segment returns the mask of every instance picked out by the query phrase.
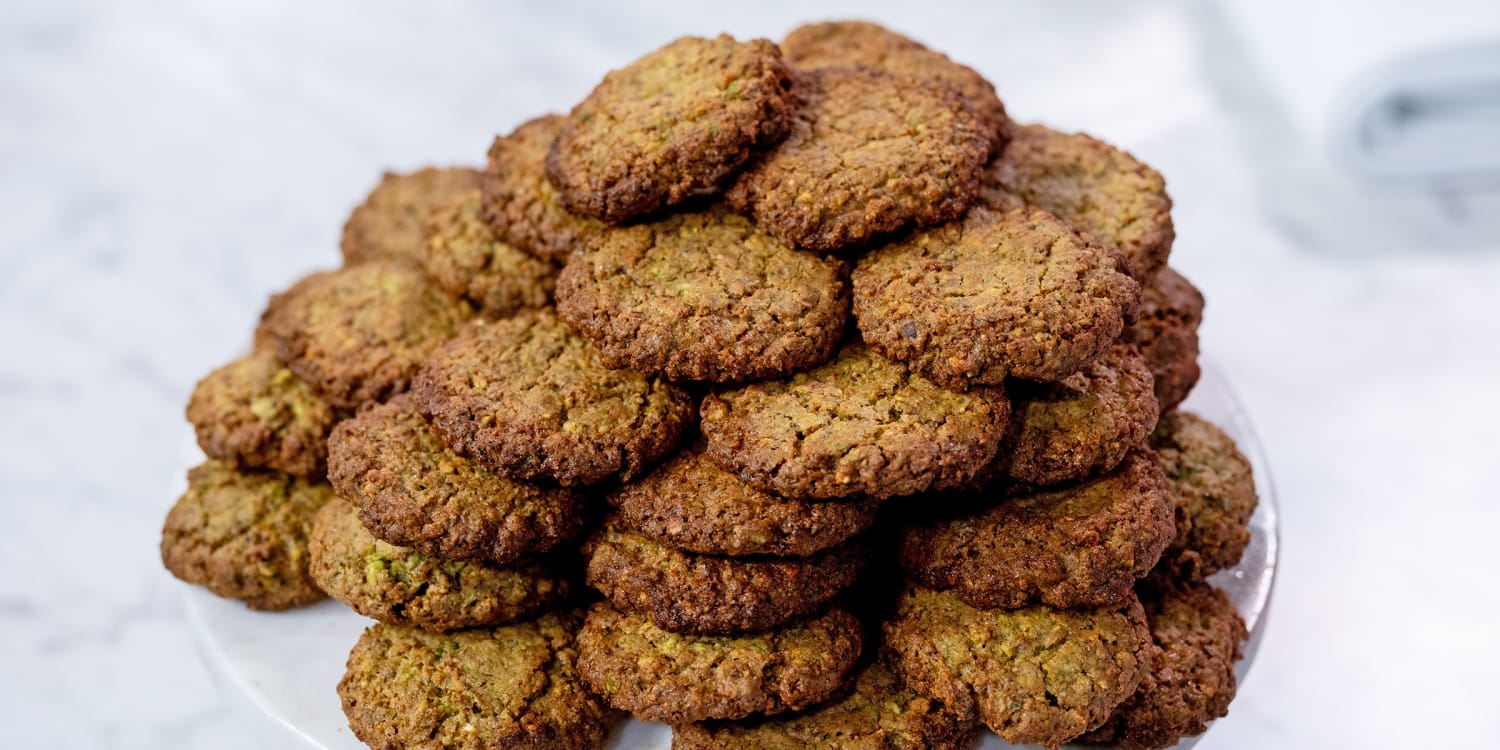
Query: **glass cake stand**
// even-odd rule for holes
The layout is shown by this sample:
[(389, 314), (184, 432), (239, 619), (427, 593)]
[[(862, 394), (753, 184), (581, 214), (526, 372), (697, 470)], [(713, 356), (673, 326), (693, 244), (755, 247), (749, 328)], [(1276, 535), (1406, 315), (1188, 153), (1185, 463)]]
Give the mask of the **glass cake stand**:
[[(219, 688), (253, 734), (266, 748), (305, 750), (360, 750), (364, 747), (349, 730), (334, 688), (342, 675), (347, 654), (370, 621), (331, 601), (285, 613), (252, 612), (236, 601), (220, 599), (199, 588), (184, 586), (185, 608), (203, 658)], [(1243, 683), (1264, 634), (1276, 569), (1278, 550), (1278, 512), (1269, 469), (1248, 417), (1219, 369), (1204, 361), (1202, 379), (1183, 407), (1209, 419), (1229, 433), (1252, 463), (1260, 502), (1251, 522), (1252, 540), (1239, 566), (1216, 574), (1211, 581), (1227, 591), (1247, 623), (1251, 635), (1235, 673)], [(630, 720), (619, 725), (607, 747), (634, 750), (669, 750), (672, 734), (667, 726)], [(177, 486), (182, 487), (181, 473), (203, 458), (189, 440)], [(988, 732), (981, 732), (980, 750), (1012, 747)], [(1195, 744), (1190, 738), (1179, 747)]]

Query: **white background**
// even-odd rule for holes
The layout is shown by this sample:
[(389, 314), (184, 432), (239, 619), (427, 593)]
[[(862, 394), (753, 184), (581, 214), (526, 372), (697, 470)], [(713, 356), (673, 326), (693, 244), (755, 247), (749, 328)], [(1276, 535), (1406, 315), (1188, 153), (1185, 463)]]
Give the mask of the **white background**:
[[(179, 607), (179, 586), (160, 569), (155, 547), (184, 430), (181, 409), (195, 379), (242, 350), (266, 295), (311, 269), (336, 264), (340, 223), (384, 168), (480, 161), (491, 137), (542, 111), (567, 109), (605, 71), (684, 32), (778, 36), (800, 20), (849, 15), (880, 16), (989, 74), (1016, 117), (1095, 133), (1129, 148), (1167, 175), (1180, 236), (1172, 262), (1208, 294), (1205, 346), (1237, 385), (1261, 431), (1282, 497), (1284, 560), (1266, 642), (1239, 699), (1200, 747), (1492, 747), (1499, 743), (1500, 571), (1500, 442), (1500, 241), (1459, 252), (1412, 242), (1374, 256), (1358, 246), (1307, 248), (1262, 211), (1252, 167), (1276, 155), (1243, 150), (1239, 124), (1206, 76), (1223, 52), (1178, 5), (1087, 3), (918, 5), (761, 3), (720, 10), (711, 3), (506, 7), (493, 3), (115, 3), (64, 0), (4, 8), (0, 50), (0, 748), (250, 748), (199, 665)], [(1318, 222), (1326, 236), (1382, 218), (1344, 209)]]

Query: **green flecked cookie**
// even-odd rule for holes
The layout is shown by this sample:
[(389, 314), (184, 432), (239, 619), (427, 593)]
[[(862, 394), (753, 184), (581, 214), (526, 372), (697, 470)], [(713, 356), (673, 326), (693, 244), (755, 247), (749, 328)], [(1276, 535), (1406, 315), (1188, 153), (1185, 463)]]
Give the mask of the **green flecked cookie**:
[(300, 476), (317, 477), (326, 471), (327, 437), (339, 414), (316, 394), (313, 389), (263, 349), (242, 357), (213, 371), (195, 386), (185, 414), (194, 427), (200, 447), (208, 456), (247, 468), (266, 468)]
[(423, 224), (431, 208), (479, 186), (480, 174), (477, 170), (459, 167), (449, 168), (428, 167), (409, 173), (385, 173), (363, 203), (354, 210), (344, 226), (340, 247), (347, 266), (378, 260), (391, 260), (414, 264), (420, 261), (423, 251)]

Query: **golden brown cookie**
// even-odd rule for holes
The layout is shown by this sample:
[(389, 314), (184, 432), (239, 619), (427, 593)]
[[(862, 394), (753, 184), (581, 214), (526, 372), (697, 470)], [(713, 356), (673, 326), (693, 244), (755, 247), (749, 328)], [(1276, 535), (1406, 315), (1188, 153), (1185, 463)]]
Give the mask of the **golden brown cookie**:
[(456, 331), (472, 312), (468, 305), (451, 298), (429, 280), (417, 266), (391, 261), (373, 261), (338, 270), (313, 273), (272, 298), (261, 319), (266, 337), (276, 356), (334, 406), (352, 408), (403, 392), (427, 355)]
[(591, 235), (605, 226), (598, 220), (569, 213), (559, 201), (557, 190), (547, 178), (545, 164), (547, 152), (568, 119), (560, 115), (546, 115), (523, 123), (510, 134), (496, 137), (488, 153), (488, 165), (482, 181), (482, 213), (497, 238), (539, 258), (560, 265)]
[(1008, 137), (1010, 121), (993, 85), (976, 71), (910, 38), (873, 23), (862, 21), (831, 21), (801, 25), (789, 33), (780, 44), (788, 62), (798, 70), (863, 66), (895, 73), (903, 73), (947, 84), (959, 92), (985, 122), (997, 151)]
[(981, 203), (1002, 211), (1031, 205), (1049, 211), (1105, 244), (1117, 247), (1128, 262), (1132, 275), (1146, 286), (1167, 263), (1175, 234), (1170, 212), (1172, 206), (1162, 175), (1127, 153), (1084, 134), (1067, 134), (1039, 125), (1017, 125), (1003, 153), (987, 167)]
[(187, 420), (194, 426), (198, 444), (208, 456), (246, 468), (266, 468), (306, 477), (321, 477), (326, 469), (327, 437), (339, 414), (315, 394), (312, 388), (279, 363), (269, 352), (261, 350), (242, 357), (213, 371), (196, 385), (186, 409)]
[(969, 481), (993, 459), (1010, 409), (1000, 388), (978, 388), (964, 394), (946, 390), (912, 372), (906, 364), (889, 360), (859, 343), (847, 344), (830, 363), (783, 380), (762, 382), (705, 396), (701, 408), (706, 454), (712, 461), (755, 487), (791, 499), (826, 499), (862, 495), (883, 498), (961, 486)]
[(344, 226), (341, 247), (346, 266), (375, 260), (390, 260), (417, 263), (423, 254), (423, 224), (431, 208), (479, 186), (480, 174), (475, 168), (427, 168), (405, 174), (387, 172), (361, 205), (354, 210)]
[(1202, 320), (1205, 304), (1204, 295), (1185, 278), (1171, 268), (1163, 268), (1143, 292), (1141, 308), (1136, 322), (1124, 331), (1120, 340), (1137, 345), (1144, 354), (1154, 377), (1154, 389), (1161, 413), (1165, 413), (1177, 407), (1190, 393), (1200, 377), (1198, 328)]
[(1065, 379), (1104, 352), (1119, 335), (1139, 304), (1139, 285), (1127, 274), (1118, 251), (1087, 240), (1053, 215), (1038, 209), (1019, 209), (1005, 214), (976, 208), (962, 221), (918, 232), (861, 257), (853, 273), (854, 313), (865, 341), (886, 356), (910, 363), (915, 371), (949, 388), (1000, 384), (1007, 376), (1046, 381)]
[(1163, 558), (1162, 567), (1174, 575), (1186, 578), (1203, 577), (1238, 564), (1250, 540), (1249, 523), (1258, 502), (1251, 465), (1229, 436), (1213, 424), (1191, 412), (1176, 411), (1165, 414), (1150, 440), (1168, 480), (1176, 518), (1176, 536)]
[(757, 224), (789, 245), (826, 252), (861, 245), (876, 237), (914, 225), (936, 224), (959, 217), (977, 199), (983, 165), (990, 152), (992, 134), (971, 107), (951, 87), (921, 78), (867, 68), (830, 68), (799, 73), (797, 92), (803, 102), (787, 138), (744, 171), (725, 197), (737, 211), (748, 212)]
[(570, 327), (597, 346), (607, 366), (624, 367), (674, 380), (739, 381), (777, 377), (821, 363), (831, 355), (843, 332), (850, 303), (844, 263), (787, 247), (743, 217), (718, 210), (673, 215), (657, 221), (605, 231), (592, 242), (591, 252), (574, 255), (558, 282), (558, 314)]
[(566, 486), (591, 484), (616, 475), (626, 479), (641, 474), (651, 463), (671, 452), (692, 420), (693, 402), (685, 391), (658, 378), (606, 367), (594, 345), (571, 333), (552, 311), (531, 311), (501, 322), (476, 321), (429, 357), (413, 387), (416, 402), (448, 444), (459, 452), (518, 479), (550, 478)]
[(570, 211), (617, 223), (719, 188), (755, 151), (777, 142), (787, 133), (797, 102), (792, 93), (792, 78), (777, 46), (763, 38), (740, 43), (727, 34), (714, 38), (682, 37), (610, 74), (573, 111), (546, 158), (547, 173)]
[(550, 304), (556, 283), (557, 267), (496, 238), (490, 227), (480, 215), (481, 195), (477, 189), (465, 193), (456, 199), (435, 207), (426, 222), (426, 239), (422, 259), (423, 267), (436, 283), (450, 294), (467, 300), (490, 317), (506, 317), (522, 309), (539, 308)]

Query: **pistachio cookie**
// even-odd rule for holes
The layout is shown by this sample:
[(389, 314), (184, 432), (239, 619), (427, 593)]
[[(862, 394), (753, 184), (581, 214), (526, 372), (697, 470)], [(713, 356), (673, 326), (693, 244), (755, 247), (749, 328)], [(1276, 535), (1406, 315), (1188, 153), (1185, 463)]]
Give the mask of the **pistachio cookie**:
[(1000, 388), (979, 388), (963, 394), (947, 390), (914, 373), (906, 364), (886, 359), (860, 343), (847, 344), (830, 363), (783, 380), (758, 383), (706, 396), (701, 406), (707, 457), (753, 486), (789, 499), (826, 499), (861, 495), (883, 498), (961, 486), (969, 481), (993, 459), (1010, 409)]
[(545, 164), (547, 152), (567, 121), (566, 116), (546, 115), (523, 123), (510, 134), (496, 137), (488, 153), (488, 164), (482, 182), (482, 212), (495, 237), (535, 256), (561, 266), (589, 236), (605, 227), (601, 221), (569, 213), (559, 201), (557, 190), (547, 178)]
[(1162, 414), (1177, 407), (1190, 393), (1200, 377), (1198, 328), (1202, 321), (1205, 304), (1204, 295), (1190, 282), (1170, 267), (1160, 270), (1151, 285), (1144, 289), (1140, 311), (1136, 322), (1124, 331), (1120, 340), (1137, 345), (1142, 351), (1153, 374), (1154, 390)]
[(915, 693), (939, 701), (968, 716), (975, 716), (1008, 743), (1042, 745), (1051, 749), (1101, 725), (1118, 705), (1133, 694), (1152, 666), (1156, 650), (1139, 600), (1132, 594), (1123, 606), (1065, 611), (1042, 607), (1007, 610), (973, 609), (951, 593), (912, 588), (902, 595), (896, 618), (885, 624), (885, 645), (906, 685)]
[(410, 625), (431, 631), (493, 626), (527, 618), (561, 601), (568, 593), (568, 580), (540, 560), (523, 560), (504, 567), (476, 561), (443, 560), (378, 540), (360, 523), (355, 507), (338, 497), (324, 506), (315, 516), (310, 537), (310, 574), (320, 589), (364, 616), (391, 624)]
[(919, 696), (903, 686), (899, 678), (882, 662), (876, 659), (863, 668), (847, 695), (800, 713), (731, 721), (717, 721), (674, 726), (672, 750), (805, 750), (810, 747), (825, 750), (965, 750), (971, 747), (976, 734), (976, 723), (942, 703)]
[(757, 150), (775, 143), (787, 134), (797, 102), (792, 93), (792, 77), (776, 45), (762, 38), (740, 43), (727, 34), (714, 38), (682, 37), (608, 75), (573, 111), (546, 158), (547, 173), (570, 211), (616, 223), (675, 204), (695, 195), (718, 188)]
[(1064, 608), (1114, 605), (1131, 597), (1131, 586), (1154, 567), (1173, 537), (1172, 509), (1165, 478), (1149, 450), (1135, 450), (1111, 474), (1091, 482), (1001, 499), (988, 507), (944, 513), (942, 518), (905, 529), (901, 547), (902, 564), (915, 579), (932, 588), (947, 589), (972, 606), (987, 608), (1013, 608), (1037, 603)]
[(1154, 393), (1152, 374), (1142, 354), (1133, 346), (1115, 344), (1081, 370), (1056, 383), (1014, 382), (1010, 388), (1013, 408), (1011, 424), (995, 472), (1016, 482), (1037, 485), (1057, 485), (1109, 472), (1134, 448), (1143, 445), (1155, 426), (1159, 411)]
[(910, 38), (873, 23), (862, 21), (833, 21), (802, 25), (790, 32), (782, 41), (781, 47), (789, 63), (798, 70), (863, 66), (895, 73), (903, 73), (944, 83), (956, 90), (972, 106), (992, 134), (994, 146), (997, 152), (1008, 137), (1010, 121), (993, 85), (976, 71)]
[(1127, 153), (1086, 135), (1062, 133), (1037, 124), (1016, 126), (1004, 151), (986, 170), (982, 203), (1003, 211), (1030, 205), (1047, 210), (1105, 244), (1117, 247), (1127, 261), (1133, 276), (1146, 286), (1166, 264), (1176, 234), (1170, 214), (1172, 205), (1161, 174)]
[(696, 636), (675, 634), (658, 628), (644, 615), (623, 613), (606, 603), (594, 604), (579, 636), (579, 670), (589, 687), (607, 702), (645, 721), (679, 724), (710, 719), (739, 719), (756, 713), (771, 714), (811, 707), (835, 695), (851, 676), (863, 645), (862, 625), (850, 613), (837, 608), (774, 630), (727, 636)]
[(537, 750), (589, 750), (602, 747), (619, 714), (586, 690), (576, 668), (578, 614), (546, 614), (536, 619), (502, 627), (441, 634), (379, 623), (366, 630), (351, 652), (338, 691), (351, 730), (360, 741), (377, 750), (435, 749), (482, 750), (504, 747)]
[(413, 385), (416, 402), (448, 444), (458, 452), (519, 479), (550, 478), (566, 486), (591, 484), (617, 474), (626, 480), (641, 473), (653, 462), (671, 452), (692, 420), (693, 403), (687, 392), (662, 380), (632, 371), (609, 369), (593, 345), (570, 332), (552, 312), (543, 309), (498, 322), (476, 321), (430, 357)]
[(622, 525), (666, 545), (701, 554), (738, 556), (767, 555), (804, 557), (844, 542), (873, 524), (880, 502), (870, 497), (830, 501), (787, 500), (755, 488), (711, 462), (703, 455), (701, 444), (684, 449), (644, 477), (611, 493), (606, 499), (617, 511)]
[(558, 314), (570, 327), (597, 346), (606, 365), (666, 376), (672, 380), (742, 381), (777, 377), (821, 363), (831, 355), (843, 332), (850, 304), (844, 264), (785, 246), (743, 217), (718, 210), (672, 215), (657, 221), (604, 231), (592, 242), (590, 252), (574, 255), (558, 281)]
[(381, 401), (405, 390), (424, 359), (433, 349), (456, 333), (461, 323), (471, 315), (469, 306), (446, 295), (418, 267), (392, 261), (374, 261), (338, 270), (311, 274), (272, 299), (261, 319), (267, 342), (274, 347), (275, 354), (293, 372), (313, 386), (320, 396), (336, 407), (353, 408), (370, 401)]
[(556, 282), (557, 269), (551, 264), (496, 238), (490, 227), (480, 216), (481, 193), (476, 189), (435, 208), (427, 219), (425, 251), (422, 257), (423, 267), (437, 284), (452, 295), (467, 300), (491, 317), (506, 317), (522, 309), (545, 307), (550, 303)]
[(1019, 209), (1005, 214), (977, 208), (961, 221), (922, 231), (877, 249), (860, 259), (853, 274), (854, 313), (865, 341), (888, 357), (911, 363), (915, 371), (944, 386), (957, 389), (1001, 383), (1007, 376), (1044, 381), (1059, 381), (1082, 368), (1112, 345), (1139, 304), (1140, 287), (1126, 272), (1117, 250), (1090, 242), (1065, 223), (1041, 209)]
[(527, 554), (543, 552), (576, 535), (581, 530), (583, 499), (574, 490), (540, 486), (512, 480), (451, 451), (420, 414), (405, 394), (388, 403), (371, 407), (336, 427), (330, 441), (330, 478), (340, 495), (357, 507), (362, 523), (381, 540), (442, 558), (475, 559), (504, 564)]
[(1168, 480), (1176, 518), (1176, 535), (1163, 558), (1163, 566), (1181, 577), (1204, 577), (1238, 563), (1250, 541), (1249, 522), (1258, 502), (1251, 465), (1230, 437), (1215, 425), (1190, 412), (1174, 411), (1163, 416), (1150, 440)]
[(1117, 745), (1125, 750), (1156, 750), (1176, 745), (1182, 738), (1204, 734), (1208, 722), (1226, 715), (1237, 688), (1233, 665), (1241, 656), (1241, 644), (1248, 636), (1244, 622), (1224, 592), (1202, 582), (1186, 582), (1157, 589), (1148, 587), (1141, 594), (1153, 640), (1160, 650), (1154, 666), (1135, 694), (1119, 707), (1104, 725), (1082, 738), (1085, 742)]
[(276, 472), (237, 470), (225, 462), (210, 460), (188, 471), (188, 488), (168, 514), (163, 528), (160, 549), (164, 566), (180, 580), (205, 587), (218, 596), (240, 600), (253, 610), (284, 610), (316, 602), (324, 596), (308, 575), (308, 537), (314, 513), (334, 496), (330, 487)]
[(993, 133), (956, 91), (943, 84), (914, 76), (863, 68), (828, 68), (800, 73), (796, 92), (803, 101), (787, 139), (745, 170), (725, 197), (734, 210), (750, 213), (758, 225), (789, 245), (820, 251), (832, 251), (864, 244), (873, 238), (914, 225), (936, 224), (958, 218), (977, 199), (983, 167), (991, 151)]
[(361, 205), (355, 209), (345, 224), (340, 247), (347, 266), (377, 260), (393, 260), (414, 263), (419, 262), (423, 252), (423, 224), (431, 209), (479, 186), (480, 173), (474, 169), (430, 167), (404, 174), (387, 172)]
[(278, 362), (270, 353), (262, 350), (246, 355), (213, 371), (195, 386), (185, 413), (196, 432), (198, 444), (208, 456), (245, 468), (266, 468), (300, 476), (319, 477), (326, 471), (327, 437), (338, 417), (337, 412), (314, 393), (311, 387)]
[(583, 551), (588, 560), (587, 582), (623, 611), (642, 612), (659, 628), (677, 633), (718, 634), (768, 629), (816, 611), (853, 582), (864, 560), (864, 548), (847, 543), (806, 558), (731, 558), (680, 551), (621, 527), (617, 520), (611, 520), (588, 542)]

